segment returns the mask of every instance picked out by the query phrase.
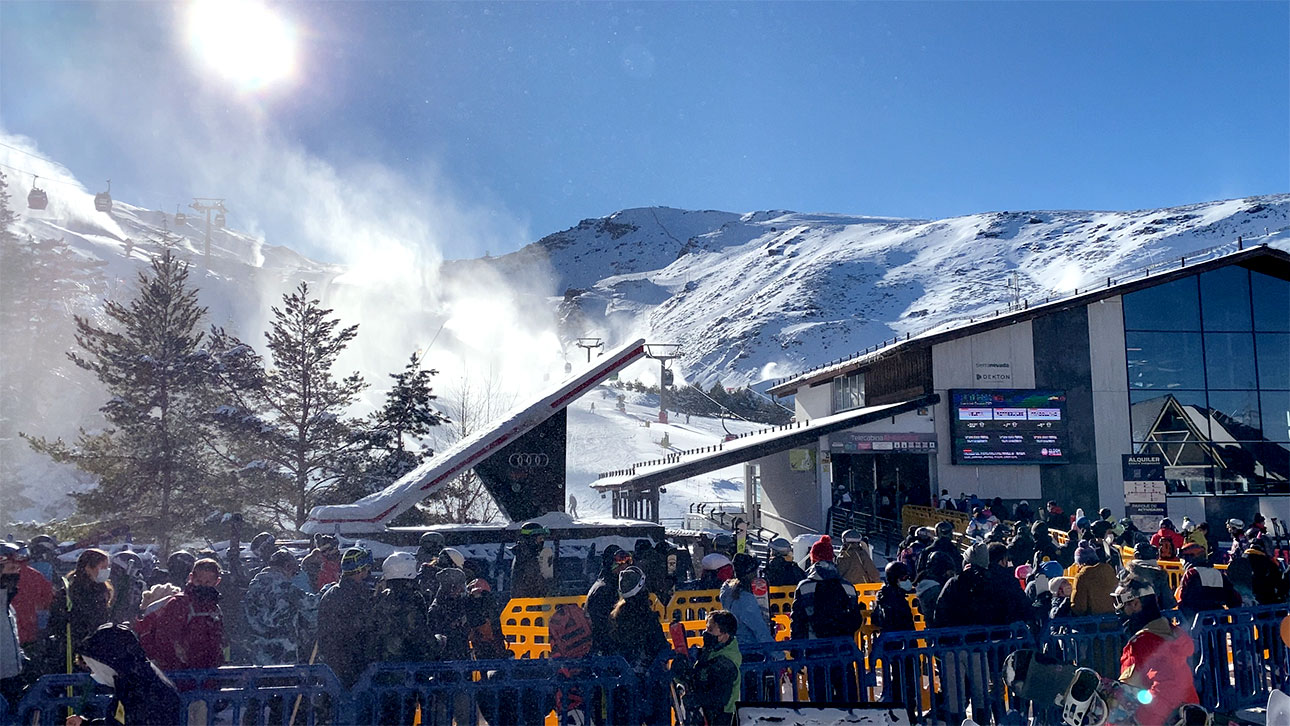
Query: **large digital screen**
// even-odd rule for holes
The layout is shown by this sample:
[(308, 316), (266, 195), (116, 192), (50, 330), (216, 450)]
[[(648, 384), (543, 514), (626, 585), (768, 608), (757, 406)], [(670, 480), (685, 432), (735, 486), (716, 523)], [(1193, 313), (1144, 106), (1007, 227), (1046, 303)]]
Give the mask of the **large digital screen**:
[(1061, 464), (1069, 462), (1069, 439), (1066, 412), (1066, 396), (1065, 391), (1025, 389), (950, 389), (951, 436), (953, 440), (952, 463), (957, 464)]

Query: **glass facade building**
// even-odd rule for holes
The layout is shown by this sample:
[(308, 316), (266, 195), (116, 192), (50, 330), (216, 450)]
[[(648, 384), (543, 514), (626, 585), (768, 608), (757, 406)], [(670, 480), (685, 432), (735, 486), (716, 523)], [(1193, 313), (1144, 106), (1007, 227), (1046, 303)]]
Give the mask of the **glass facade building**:
[(1164, 455), (1170, 491), (1213, 492), (1285, 492), (1290, 481), (1290, 282), (1234, 264), (1123, 295), (1123, 306), (1131, 427), (1135, 452)]

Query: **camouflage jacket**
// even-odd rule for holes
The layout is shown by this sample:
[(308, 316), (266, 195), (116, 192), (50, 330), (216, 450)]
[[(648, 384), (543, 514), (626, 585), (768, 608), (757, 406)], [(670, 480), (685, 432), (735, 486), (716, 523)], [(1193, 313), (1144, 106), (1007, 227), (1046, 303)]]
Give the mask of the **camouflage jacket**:
[(248, 627), (248, 645), (253, 663), (257, 665), (297, 663), (301, 644), (311, 644), (317, 611), (317, 597), (301, 590), (279, 571), (269, 568), (258, 573), (249, 584), (242, 603)]

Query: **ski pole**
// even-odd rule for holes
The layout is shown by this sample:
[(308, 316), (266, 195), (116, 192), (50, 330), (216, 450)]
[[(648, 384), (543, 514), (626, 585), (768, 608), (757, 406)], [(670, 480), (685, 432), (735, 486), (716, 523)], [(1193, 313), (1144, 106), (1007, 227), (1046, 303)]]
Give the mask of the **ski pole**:
[[(294, 726), (294, 722), (302, 700), (303, 693), (299, 693), (296, 697), (288, 724), (288, 726)], [(316, 638), (308, 664), (310, 666), (314, 665), (318, 652), (318, 641)]]

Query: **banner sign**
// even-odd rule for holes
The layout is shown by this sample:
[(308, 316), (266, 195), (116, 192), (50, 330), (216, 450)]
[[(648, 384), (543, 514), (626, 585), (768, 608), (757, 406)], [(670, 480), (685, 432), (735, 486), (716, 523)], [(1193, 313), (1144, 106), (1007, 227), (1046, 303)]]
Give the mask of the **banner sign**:
[(1160, 520), (1167, 515), (1167, 492), (1163, 457), (1159, 455), (1125, 454), (1122, 459), (1126, 514), (1141, 531), (1150, 532), (1158, 529)]

